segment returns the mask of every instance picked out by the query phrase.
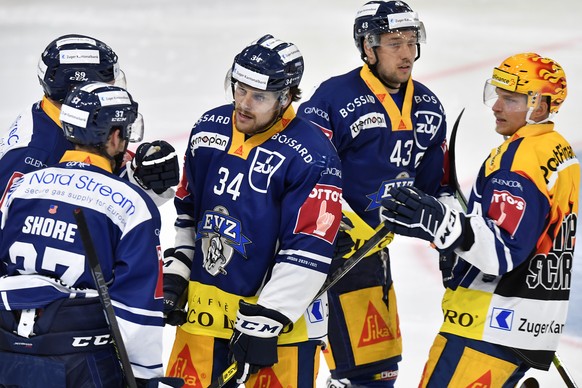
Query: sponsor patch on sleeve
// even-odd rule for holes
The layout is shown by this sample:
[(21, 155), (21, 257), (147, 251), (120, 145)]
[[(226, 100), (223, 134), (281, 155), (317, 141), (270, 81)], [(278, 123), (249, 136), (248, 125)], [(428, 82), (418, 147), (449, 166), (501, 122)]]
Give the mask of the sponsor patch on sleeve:
[(525, 212), (526, 206), (525, 200), (521, 197), (514, 195), (507, 191), (494, 190), (491, 200), (491, 204), (488, 211), (488, 217), (492, 219), (496, 224), (497, 226), (506, 231), (512, 236), (514, 235), (518, 228)]
[(321, 238), (332, 244), (338, 231), (341, 219), (341, 189), (336, 186), (317, 184), (312, 190), (308, 197), (300, 208), (294, 233), (300, 233), (312, 235), (316, 237)]

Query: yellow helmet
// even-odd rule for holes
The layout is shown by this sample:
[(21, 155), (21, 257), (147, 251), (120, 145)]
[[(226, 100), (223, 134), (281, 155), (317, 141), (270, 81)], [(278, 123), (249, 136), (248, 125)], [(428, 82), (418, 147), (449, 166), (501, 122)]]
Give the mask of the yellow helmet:
[(534, 106), (540, 103), (537, 100), (539, 96), (549, 96), (551, 101), (550, 108), (550, 113), (557, 113), (560, 106), (567, 96), (567, 86), (565, 73), (560, 65), (552, 59), (542, 57), (538, 54), (534, 53), (522, 53), (510, 57), (504, 60), (499, 67), (494, 68), (492, 77), (490, 81), (491, 85), (510, 91), (528, 95), (528, 106)]

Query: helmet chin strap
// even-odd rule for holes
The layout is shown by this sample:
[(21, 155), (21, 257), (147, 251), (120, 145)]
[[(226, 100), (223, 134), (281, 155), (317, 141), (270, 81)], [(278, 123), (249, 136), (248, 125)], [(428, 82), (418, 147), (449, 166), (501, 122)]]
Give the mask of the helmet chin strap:
[(526, 118), (525, 120), (527, 124), (531, 125), (538, 124), (542, 124), (551, 121), (555, 115), (555, 113), (551, 113), (544, 119), (540, 121), (535, 121), (531, 119), (531, 115), (533, 112), (535, 108), (534, 107), (530, 107), (527, 112), (526, 114)]

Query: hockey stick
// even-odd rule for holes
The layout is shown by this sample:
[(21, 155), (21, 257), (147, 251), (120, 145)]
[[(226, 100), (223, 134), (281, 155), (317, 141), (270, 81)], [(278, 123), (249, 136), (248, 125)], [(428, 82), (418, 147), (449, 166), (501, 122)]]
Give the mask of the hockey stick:
[(552, 360), (560, 375), (564, 381), (567, 387), (568, 388), (577, 388), (578, 386), (573, 379), (573, 378), (563, 364), (561, 359), (558, 355), (556, 351), (554, 354), (553, 360)]
[(84, 214), (81, 208), (77, 208), (73, 212), (83, 244), (85, 249), (90, 271), (97, 287), (99, 298), (102, 304), (107, 322), (111, 333), (115, 350), (120, 362), (121, 367), (129, 388), (137, 388), (137, 384), (134, 376), (126, 349), (123, 342), (121, 332), (115, 314), (112, 303), (104, 277), (90, 233), (87, 224)]
[[(461, 191), (456, 172), (456, 166), (455, 147), (458, 127), (459, 125), (460, 119), (464, 111), (464, 107), (455, 122), (452, 131), (449, 146), (449, 179), (451, 187), (453, 188), (462, 207), (466, 212), (468, 203), (466, 198)], [(572, 377), (563, 364), (556, 351), (552, 361), (568, 388), (578, 388)], [(535, 379), (532, 377), (530, 381)]]
[[(390, 232), (387, 226), (383, 223), (381, 227), (376, 231), (374, 235), (369, 239), (359, 248), (358, 248), (350, 258), (346, 259), (344, 263), (332, 274), (328, 277), (316, 295), (313, 300), (316, 300), (329, 290), (332, 287), (342, 278), (370, 252), (374, 247), (385, 239)], [(207, 388), (222, 388), (226, 383), (232, 379), (238, 370), (236, 361), (234, 362)]]

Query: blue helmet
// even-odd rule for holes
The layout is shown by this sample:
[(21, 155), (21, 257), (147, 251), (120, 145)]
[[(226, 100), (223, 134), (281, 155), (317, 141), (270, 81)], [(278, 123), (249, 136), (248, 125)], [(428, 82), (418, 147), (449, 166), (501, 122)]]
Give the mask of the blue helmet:
[[(426, 39), (426, 34), (423, 23), (419, 19), (418, 15), (409, 5), (402, 1), (370, 1), (365, 4), (358, 10), (355, 18), (353, 35), (356, 46), (360, 52), (362, 59), (365, 59), (365, 54), (363, 46), (363, 39), (369, 36), (378, 36), (382, 34), (395, 31), (411, 30), (417, 30), (418, 43), (424, 43)], [(379, 45), (379, 39), (370, 41), (372, 47)]]
[(118, 57), (112, 49), (104, 43), (96, 39), (87, 36), (75, 34), (68, 34), (60, 37), (51, 42), (45, 49), (40, 58), (38, 64), (37, 74), (46, 96), (58, 102), (63, 102), (68, 92), (74, 85), (90, 81), (112, 82), (118, 77), (119, 73)]
[(304, 63), (302, 55), (298, 48), (294, 44), (281, 41), (275, 38), (271, 35), (266, 35), (253, 42), (236, 55), (231, 70), (231, 82), (240, 82), (261, 90), (272, 91), (281, 91), (299, 85), (304, 69)]
[(123, 88), (100, 82), (91, 82), (75, 86), (67, 95), (61, 109), (60, 118), (66, 138), (76, 144), (98, 146), (105, 144), (112, 129), (120, 128), (122, 138), (131, 142), (140, 141), (143, 136), (143, 128), (140, 116), (138, 112), (138, 104), (133, 100), (131, 95)]

